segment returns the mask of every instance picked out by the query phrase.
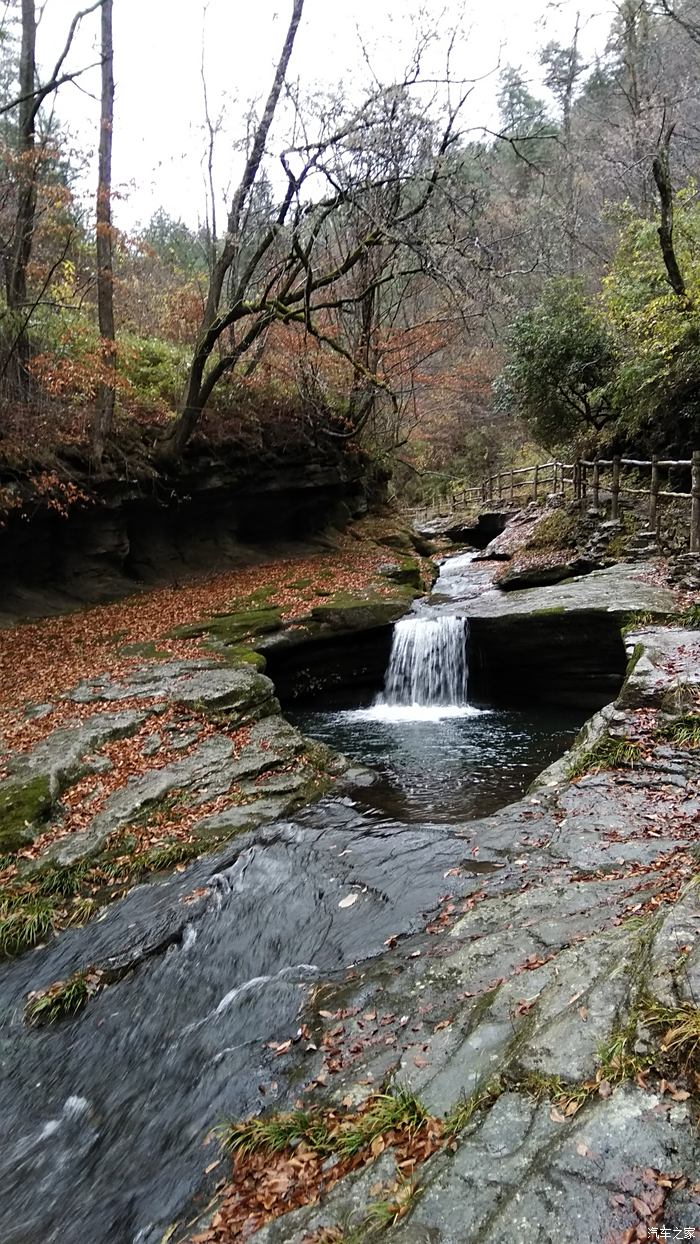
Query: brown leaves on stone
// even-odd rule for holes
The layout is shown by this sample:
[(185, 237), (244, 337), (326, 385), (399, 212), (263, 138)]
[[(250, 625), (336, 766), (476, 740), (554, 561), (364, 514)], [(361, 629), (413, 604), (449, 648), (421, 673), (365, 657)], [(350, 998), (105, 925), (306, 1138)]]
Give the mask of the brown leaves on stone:
[(0, 732), (8, 748), (24, 750), (80, 712), (76, 704), (58, 704), (40, 718), (28, 722), (20, 710), (26, 703), (45, 703), (61, 696), (81, 681), (106, 673), (124, 681), (144, 660), (143, 656), (124, 654), (124, 649), (136, 644), (157, 643), (160, 652), (178, 660), (201, 655), (201, 641), (164, 638), (167, 632), (178, 626), (194, 624), (210, 616), (230, 611), (235, 602), (261, 589), (270, 589), (266, 603), (279, 605), (284, 619), (301, 615), (330, 594), (338, 592), (386, 591), (386, 585), (374, 586), (373, 577), (388, 555), (372, 543), (362, 544), (348, 538), (338, 551), (293, 559), (278, 559), (265, 565), (230, 571), (176, 587), (161, 587), (115, 603), (5, 629), (0, 647)]
[[(690, 1185), (687, 1177), (681, 1172), (666, 1173), (654, 1168), (646, 1168), (633, 1174), (642, 1186), (638, 1194), (634, 1195), (615, 1193), (610, 1198), (611, 1207), (616, 1217), (620, 1215), (633, 1220), (621, 1230), (612, 1232), (604, 1244), (633, 1244), (644, 1241), (700, 1238), (700, 1228), (671, 1226), (666, 1222), (668, 1194), (685, 1190), (690, 1196), (699, 1200), (700, 1184)], [(700, 1224), (700, 1207), (697, 1218)]]
[[(378, 1136), (350, 1157), (314, 1150), (304, 1141), (277, 1154), (259, 1152), (233, 1158), (232, 1181), (225, 1186), (210, 1228), (191, 1237), (188, 1244), (242, 1244), (268, 1222), (296, 1208), (315, 1203), (341, 1179), (389, 1150), (394, 1154), (398, 1178), (392, 1185), (379, 1185), (373, 1190), (385, 1203), (395, 1221), (408, 1210), (413, 1189), (411, 1179), (417, 1167), (444, 1145), (443, 1125), (440, 1120), (428, 1117), (418, 1131), (410, 1127), (392, 1128)], [(371, 1107), (369, 1103), (352, 1113), (338, 1109), (323, 1111), (323, 1122), (332, 1138), (358, 1123)], [(307, 1237), (310, 1241), (333, 1240), (332, 1231)]]

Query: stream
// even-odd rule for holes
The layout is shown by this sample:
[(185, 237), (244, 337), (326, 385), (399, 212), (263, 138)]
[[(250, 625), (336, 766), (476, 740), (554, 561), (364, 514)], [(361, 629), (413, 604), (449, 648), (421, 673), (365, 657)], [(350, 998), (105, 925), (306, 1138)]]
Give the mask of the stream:
[[(294, 723), (377, 771), (377, 781), (326, 798), (286, 821), (237, 837), (223, 849), (156, 884), (141, 885), (95, 920), (4, 966), (0, 980), (0, 1058), (4, 1142), (0, 1156), (0, 1240), (10, 1244), (158, 1244), (201, 1185), (202, 1173), (218, 1152), (203, 1143), (212, 1125), (293, 1100), (302, 1047), (279, 1059), (267, 1044), (295, 1036), (311, 985), (341, 976), (352, 965), (382, 953), (386, 939), (424, 930), (425, 918), (447, 891), (466, 896), (478, 887), (484, 866), (465, 866), (469, 822), (520, 796), (533, 775), (566, 748), (585, 714), (502, 709), (468, 703), (468, 636), (457, 603), (482, 585), (484, 572), (462, 556), (444, 566), (432, 605), (423, 602), (397, 627), (386, 687), (373, 707), (295, 711)], [(26, 994), (95, 962), (134, 967), (121, 980), (102, 991), (78, 1018), (43, 1029), (28, 1029), (21, 1018)], [(357, 907), (343, 899), (363, 895)]]

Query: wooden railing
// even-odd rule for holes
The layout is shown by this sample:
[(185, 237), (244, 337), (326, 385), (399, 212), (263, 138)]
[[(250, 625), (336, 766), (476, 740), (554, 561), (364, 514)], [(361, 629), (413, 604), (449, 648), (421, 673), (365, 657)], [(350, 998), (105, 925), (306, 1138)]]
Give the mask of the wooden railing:
[[(478, 486), (447, 491), (414, 516), (424, 519), (449, 516), (459, 509), (467, 510), (497, 501), (517, 507), (552, 494), (569, 497), (580, 503), (582, 511), (600, 512), (602, 499), (609, 506), (610, 518), (615, 521), (621, 517), (624, 496), (648, 496), (648, 526), (654, 532), (658, 531), (661, 500), (668, 498), (680, 498), (689, 503), (688, 523), (690, 552), (700, 552), (700, 450), (695, 450), (690, 459), (676, 460), (655, 458), (640, 460), (618, 457), (591, 460), (579, 459), (571, 463), (554, 460), (529, 467), (507, 469), (491, 475)], [(671, 488), (669, 476), (672, 471), (684, 471), (690, 474), (691, 486), (689, 493)], [(649, 485), (640, 488), (639, 474), (649, 471)]]

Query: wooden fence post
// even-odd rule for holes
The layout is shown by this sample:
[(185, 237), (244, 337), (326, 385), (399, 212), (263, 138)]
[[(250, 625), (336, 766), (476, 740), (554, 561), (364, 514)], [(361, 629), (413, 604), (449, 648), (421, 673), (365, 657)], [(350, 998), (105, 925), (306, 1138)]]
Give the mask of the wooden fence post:
[(498, 477), (498, 495), (499, 501), (502, 497), (502, 493), (503, 477), (501, 472), (499, 470)]
[(534, 468), (533, 491), (533, 500), (536, 502), (538, 498), (539, 472), (539, 464), (536, 464)]
[(592, 507), (595, 514), (599, 511), (600, 477), (600, 467), (598, 458), (595, 458), (593, 469), (592, 492)]
[(579, 499), (581, 494), (581, 465), (578, 459), (574, 462), (573, 469), (573, 500), (575, 501)]
[(691, 514), (690, 547), (690, 552), (700, 552), (700, 450), (694, 450), (692, 456)]
[(587, 467), (584, 461), (580, 463), (579, 486), (580, 496), (581, 514), (585, 513), (587, 498)]
[(658, 456), (653, 454), (652, 460), (650, 492), (649, 515), (649, 526), (652, 531), (656, 533), (658, 526), (658, 505), (659, 483), (659, 477)]
[(514, 472), (512, 467), (510, 473), (510, 484), (509, 499), (512, 506), (514, 499)]
[(616, 455), (613, 459), (612, 487), (611, 488), (612, 495), (611, 508), (611, 520), (614, 521), (618, 520), (619, 516), (620, 480), (620, 457)]

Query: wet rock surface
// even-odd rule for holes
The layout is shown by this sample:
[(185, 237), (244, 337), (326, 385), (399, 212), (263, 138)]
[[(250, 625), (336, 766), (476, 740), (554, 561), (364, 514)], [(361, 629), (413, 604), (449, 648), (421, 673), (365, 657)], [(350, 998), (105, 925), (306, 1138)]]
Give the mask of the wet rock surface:
[[(484, 1239), (601, 1241), (636, 1238), (646, 1219), (674, 1230), (700, 1226), (700, 1203), (691, 1186), (698, 1176), (697, 1103), (693, 1092), (672, 1093), (639, 1056), (624, 1073), (613, 1053), (625, 1033), (630, 1053), (658, 1052), (660, 1032), (644, 1026), (655, 1005), (697, 1005), (700, 905), (694, 854), (700, 833), (700, 755), (656, 742), (639, 766), (603, 770), (541, 790), (489, 819), (462, 827), (470, 842), (466, 856), (496, 868), (466, 897), (444, 896), (440, 915), (428, 922), (429, 933), (409, 938), (338, 990), (323, 991), (322, 1006), (341, 1018), (346, 1062), (328, 1086), (337, 1102), (353, 1084), (382, 1084), (388, 1077), (413, 1089), (433, 1115), (445, 1116), (459, 1104), (485, 1096), (451, 1146), (418, 1169), (409, 1213), (386, 1237), (410, 1244), (459, 1244)], [(301, 1208), (252, 1236), (263, 1244), (301, 1244), (311, 1230), (356, 1230), (367, 1239), (378, 1183), (373, 1168), (336, 1186), (322, 1205)], [(665, 679), (677, 682), (694, 677), (700, 652), (699, 633), (651, 631), (631, 638), (648, 652), (647, 706), (655, 685), (658, 707)], [(620, 738), (637, 730), (639, 710), (619, 709), (608, 721)], [(675, 1174), (662, 1196), (655, 1181), (659, 1171)], [(572, 1114), (565, 1111), (582, 1084), (588, 1086)], [(589, 738), (566, 759), (574, 767)]]
[(626, 661), (620, 633), (627, 619), (638, 614), (662, 620), (677, 609), (673, 592), (648, 582), (651, 566), (625, 564), (599, 570), (561, 583), (506, 592), (491, 587), (465, 602), (461, 610), (468, 619), (476, 658), (474, 673), (475, 682), (486, 697), (512, 694), (584, 705), (593, 709), (613, 700), (620, 688)]
[[(233, 802), (197, 820), (202, 837), (240, 831), (176, 873), (134, 887), (94, 919), (5, 964), (0, 979), (0, 1061), (6, 1142), (0, 1153), (0, 1237), (4, 1244), (152, 1244), (188, 1238), (223, 1171), (211, 1128), (224, 1119), (364, 1096), (390, 1081), (409, 1085), (437, 1116), (479, 1097), (453, 1144), (415, 1171), (420, 1194), (387, 1237), (413, 1244), (503, 1239), (597, 1240), (642, 1221), (633, 1201), (649, 1200), (648, 1170), (681, 1172), (689, 1183), (662, 1196), (667, 1227), (700, 1226), (700, 1207), (689, 1191), (698, 1174), (694, 1098), (670, 1097), (653, 1077), (616, 1074), (608, 1047), (632, 1027), (634, 1042), (658, 1042), (658, 1033), (642, 1023), (642, 1007), (678, 1005), (700, 997), (700, 895), (694, 881), (700, 826), (700, 752), (670, 741), (665, 730), (696, 692), (700, 634), (651, 628), (627, 639), (637, 661), (620, 700), (530, 795), (490, 817), (455, 825), (408, 826), (359, 810), (350, 786), (285, 820), (276, 819), (287, 801), (309, 797), (294, 766), (308, 745), (277, 713), (272, 683), (250, 669), (218, 684), (207, 661), (148, 667), (131, 686), (101, 679), (76, 691), (79, 702), (98, 705), (149, 748), (155, 771), (125, 784), (91, 822), (106, 814), (117, 828), (162, 794), (183, 792), (217, 798), (226, 779), (258, 804)], [(300, 1244), (313, 1230), (364, 1228), (379, 1183), (397, 1177), (390, 1153), (374, 1166), (337, 1184), (328, 1199), (281, 1218), (253, 1236), (264, 1244)], [(110, 981), (79, 1015), (44, 1028), (28, 1027), (23, 1013), (27, 995), (90, 967)], [(81, 746), (48, 737), (32, 751), (27, 771), (59, 786), (85, 762)], [(657, 589), (607, 579), (595, 589), (595, 609), (619, 619)], [(172, 706), (200, 714), (212, 730), (203, 741), (192, 735), (176, 759), (165, 745)], [(597, 765), (589, 756), (597, 741), (637, 741), (633, 764)], [(585, 1083), (594, 1085), (572, 1116), (556, 1103)], [(495, 619), (486, 593), (467, 605), (483, 618)], [(245, 747), (232, 746), (231, 722), (245, 721)], [(551, 607), (587, 613), (581, 595)], [(253, 828), (257, 810), (273, 822)], [(92, 755), (102, 734), (84, 741)]]

